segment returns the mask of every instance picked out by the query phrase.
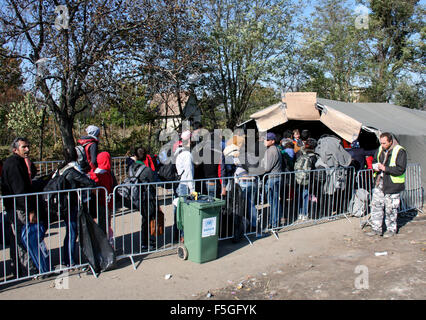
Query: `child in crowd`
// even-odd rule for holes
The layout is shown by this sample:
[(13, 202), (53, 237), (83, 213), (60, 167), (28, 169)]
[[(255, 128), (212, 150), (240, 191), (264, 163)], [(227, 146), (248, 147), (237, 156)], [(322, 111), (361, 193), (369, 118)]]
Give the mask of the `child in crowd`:
[(297, 153), (303, 145), (303, 141), (302, 143), (300, 132), (299, 129), (294, 129), (293, 132), (293, 137), (292, 137), (294, 145), (294, 152)]
[[(96, 182), (97, 186), (105, 187), (109, 195), (113, 192), (114, 184), (114, 180), (113, 175), (111, 171), (111, 155), (107, 152), (100, 152), (97, 157), (97, 161), (98, 167), (94, 170), (90, 170), (90, 178)], [(108, 211), (105, 206), (106, 202), (105, 193), (101, 191), (99, 194), (98, 204), (99, 202), (99, 213), (98, 222), (102, 230), (106, 230), (106, 220), (105, 222), (106, 217), (108, 222), (108, 236), (110, 243), (113, 236), (113, 232), (111, 226), (111, 214), (113, 210), (113, 202), (110, 198), (107, 203)], [(109, 213), (107, 219), (107, 211)]]

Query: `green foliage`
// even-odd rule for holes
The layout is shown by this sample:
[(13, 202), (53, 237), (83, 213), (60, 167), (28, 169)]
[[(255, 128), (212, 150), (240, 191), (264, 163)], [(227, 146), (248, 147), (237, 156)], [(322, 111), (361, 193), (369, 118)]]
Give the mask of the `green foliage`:
[(270, 1), (266, 0), (253, 3), (254, 2), (246, 0), (241, 1), (232, 0), (218, 2), (211, 0), (206, 7), (207, 33), (210, 57), (209, 63), (211, 84), (210, 88), (214, 96), (220, 97), (227, 121), (227, 127), (232, 128), (241, 121), (243, 116), (249, 105), (250, 98), (256, 85), (262, 81), (268, 82), (272, 71), (277, 67), (277, 61), (288, 53), (287, 49), (290, 45), (292, 40), (292, 20), (296, 9), (290, 0)]
[(39, 109), (33, 96), (29, 92), (25, 97), (23, 101), (14, 103), (11, 103), (9, 111), (6, 117), (7, 123), (7, 127), (13, 130), (17, 136), (36, 137), (40, 137), (40, 128), (42, 121), (42, 110)]
[(409, 108), (416, 109), (426, 110), (426, 95), (424, 85), (423, 87), (419, 87), (411, 85), (405, 82), (401, 82), (396, 89), (395, 99), (395, 103), (398, 105)]
[(347, 7), (345, 3), (337, 0), (323, 0), (318, 3), (311, 17), (306, 19), (305, 23), (301, 27), (303, 38), (301, 53), (302, 53), (302, 62), (300, 66), (305, 74), (307, 79), (302, 87), (302, 91), (316, 91), (319, 97), (343, 101), (351, 101), (351, 91), (360, 77), (361, 73), (365, 68), (364, 49), (362, 46), (363, 32), (356, 28), (354, 11)]
[[(399, 82), (399, 77), (413, 67), (419, 71), (418, 67), (419, 63), (419, 50), (422, 42), (421, 37), (421, 31), (424, 26), (424, 12), (418, 0), (372, 0), (364, 3), (372, 10), (369, 16), (369, 27), (366, 32), (367, 36), (367, 40), (365, 43), (368, 53), (365, 57), (367, 65), (365, 76), (367, 80), (368, 87), (366, 91), (366, 95), (370, 101), (379, 102), (387, 102), (392, 99), (395, 89)], [(424, 67), (422, 71), (424, 76)], [(420, 54), (424, 58), (424, 54)]]
[(248, 120), (250, 115), (256, 112), (274, 104), (278, 103), (281, 99), (280, 95), (277, 91), (270, 87), (263, 87), (260, 85), (256, 85), (250, 98), (249, 104), (244, 117), (243, 116), (243, 120)]
[(9, 105), (13, 102), (17, 102), (23, 99), (23, 94), (20, 88), (23, 83), (23, 79), (19, 59), (7, 57), (8, 52), (10, 51), (0, 46), (0, 125), (0, 144), (6, 144), (10, 143), (11, 131), (6, 125), (6, 116), (9, 112)]

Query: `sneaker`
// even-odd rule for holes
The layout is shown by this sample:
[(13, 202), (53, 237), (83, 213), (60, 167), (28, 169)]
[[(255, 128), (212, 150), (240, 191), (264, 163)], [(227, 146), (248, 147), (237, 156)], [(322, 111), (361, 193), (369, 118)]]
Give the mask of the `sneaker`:
[(299, 214), (298, 217), (297, 221), (298, 220), (299, 220), (303, 221), (303, 217), (305, 217), (301, 214)]
[(389, 238), (394, 236), (395, 234), (396, 233), (391, 231), (387, 231), (383, 234), (383, 238)]
[(364, 233), (366, 234), (366, 235), (371, 237), (374, 236), (381, 236), (381, 233), (377, 231), (373, 230), (369, 232)]

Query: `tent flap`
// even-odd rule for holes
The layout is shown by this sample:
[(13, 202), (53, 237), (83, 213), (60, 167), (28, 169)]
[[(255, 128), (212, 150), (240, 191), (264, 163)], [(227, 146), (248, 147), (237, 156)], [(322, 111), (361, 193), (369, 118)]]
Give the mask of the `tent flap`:
[(263, 132), (288, 121), (285, 111), (281, 107), (282, 103), (278, 103), (265, 109), (255, 113), (250, 116), (251, 118), (255, 120), (258, 128), (259, 132)]
[(327, 106), (325, 106), (321, 115), (320, 120), (321, 122), (341, 137), (351, 143), (358, 138), (362, 125), (360, 122), (348, 116), (343, 113), (332, 108)]
[(287, 92), (283, 100), (286, 104), (286, 114), (289, 120), (320, 120), (320, 114), (316, 107), (317, 98), (316, 97), (316, 92)]

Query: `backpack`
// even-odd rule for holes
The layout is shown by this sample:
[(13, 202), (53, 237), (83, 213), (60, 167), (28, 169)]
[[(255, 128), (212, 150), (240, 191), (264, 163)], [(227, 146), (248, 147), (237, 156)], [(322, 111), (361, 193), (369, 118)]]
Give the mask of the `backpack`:
[(309, 176), (314, 164), (313, 159), (314, 155), (313, 154), (303, 153), (296, 161), (294, 167), (296, 182), (301, 185), (307, 185), (309, 182)]
[(82, 145), (78, 144), (75, 148), (77, 155), (77, 162), (84, 173), (90, 170), (90, 165), (87, 157), (86, 148), (87, 150), (93, 142), (89, 142)]
[[(183, 151), (181, 151), (177, 154), (172, 156), (169, 162), (170, 163), (164, 163), (160, 161), (159, 166), (157, 173), (157, 175), (160, 181), (165, 182), (170, 182), (179, 181), (182, 175), (178, 175), (176, 167), (176, 161), (177, 155), (181, 153)], [(166, 189), (172, 189), (176, 187), (173, 183), (165, 183), (162, 187)]]
[(46, 203), (46, 207), (49, 213), (51, 218), (51, 222), (56, 221), (56, 219), (60, 219), (61, 216), (66, 216), (68, 209), (68, 192), (58, 192), (67, 189), (67, 182), (63, 173), (61, 176), (57, 170), (53, 177), (46, 185), (43, 189), (44, 192), (50, 192), (43, 195), (44, 200)]
[(353, 195), (349, 203), (348, 208), (348, 212), (353, 216), (357, 217), (361, 217), (366, 214), (368, 201), (369, 192), (364, 189), (357, 189), (355, 193)]
[[(131, 165), (129, 168), (129, 174), (127, 178), (123, 182), (117, 190), (118, 194), (121, 196), (124, 201), (125, 206), (129, 208), (133, 208), (138, 209), (140, 208), (140, 203), (143, 202), (144, 193), (143, 186), (137, 185), (141, 183), (139, 178), (144, 170), (147, 168), (144, 164), (137, 165), (139, 166)], [(135, 173), (135, 166), (137, 169)]]
[(174, 163), (170, 162), (169, 164), (162, 164), (158, 170), (158, 177), (159, 177), (161, 181), (178, 181), (179, 179), (179, 175), (178, 177), (176, 166)]

